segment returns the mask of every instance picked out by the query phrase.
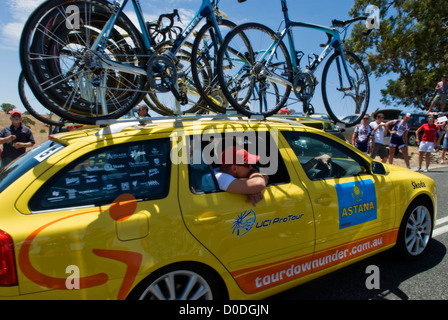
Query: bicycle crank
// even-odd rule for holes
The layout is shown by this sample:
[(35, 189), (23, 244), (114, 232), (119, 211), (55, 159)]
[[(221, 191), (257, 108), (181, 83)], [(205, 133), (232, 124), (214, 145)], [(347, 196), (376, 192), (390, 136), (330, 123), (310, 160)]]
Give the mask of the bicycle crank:
[(164, 93), (168, 92), (173, 91), (178, 80), (177, 69), (174, 62), (168, 57), (164, 55), (153, 55), (149, 60), (147, 66), (147, 72), (148, 82), (151, 87), (157, 91)]
[(304, 103), (309, 104), (314, 94), (317, 83), (316, 78), (311, 74), (307, 72), (303, 72), (295, 75), (293, 82), (293, 90), (298, 99)]

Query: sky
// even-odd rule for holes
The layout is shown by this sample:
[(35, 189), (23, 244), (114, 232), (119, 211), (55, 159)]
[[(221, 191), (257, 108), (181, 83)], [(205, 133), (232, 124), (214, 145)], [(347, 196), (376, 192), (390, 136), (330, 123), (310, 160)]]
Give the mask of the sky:
[[(25, 111), (18, 94), (17, 84), (21, 68), (19, 57), (19, 42), (23, 27), (31, 13), (43, 0), (2, 0), (3, 7), (0, 13), (0, 59), (1, 63), (0, 80), (0, 103), (12, 103), (18, 110)], [(247, 22), (260, 22), (277, 31), (283, 18), (281, 10), (280, 0), (248, 0), (242, 4), (235, 0), (220, 0), (219, 9), (229, 16), (229, 20), (239, 24)], [(321, 0), (317, 6), (315, 1), (295, 0), (288, 0), (289, 19), (323, 25), (330, 25), (332, 19), (344, 20), (350, 18), (348, 13), (352, 7), (354, 0)], [(181, 26), (185, 28), (200, 6), (202, 0), (140, 0), (146, 21), (155, 20), (160, 14), (170, 12), (174, 9), (178, 9), (183, 23)], [(317, 33), (299, 31), (295, 33), (296, 47), (306, 52), (314, 49), (314, 53), (319, 53), (323, 50), (318, 45), (326, 42), (326, 36), (321, 33)], [(371, 85), (371, 98), (368, 113), (385, 106), (380, 101), (381, 97), (380, 90), (385, 88), (387, 78), (375, 79), (372, 75), (370, 79)], [(312, 102), (317, 112), (325, 112), (320, 95), (316, 94)], [(136, 21), (130, 0), (125, 11), (131, 20)], [(320, 93), (320, 87), (315, 91)]]

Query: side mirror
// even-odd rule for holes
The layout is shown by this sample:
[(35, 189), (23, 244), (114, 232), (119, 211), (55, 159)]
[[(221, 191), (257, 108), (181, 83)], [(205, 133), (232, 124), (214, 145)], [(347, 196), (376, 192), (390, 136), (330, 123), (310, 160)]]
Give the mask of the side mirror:
[(386, 172), (385, 168), (383, 164), (379, 162), (373, 161), (372, 164), (372, 173), (377, 174), (382, 174), (382, 175), (386, 174)]

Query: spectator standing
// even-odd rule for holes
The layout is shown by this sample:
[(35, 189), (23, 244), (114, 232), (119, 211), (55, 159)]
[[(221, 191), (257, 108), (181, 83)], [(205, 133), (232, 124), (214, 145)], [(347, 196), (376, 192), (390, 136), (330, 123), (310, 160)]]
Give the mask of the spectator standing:
[(448, 124), (447, 122), (444, 126), (444, 132), (445, 132), (443, 140), (442, 147), (441, 162), (439, 163), (443, 164), (448, 163), (448, 162), (445, 162), (444, 157), (445, 159), (445, 155), (448, 149)]
[(379, 155), (383, 164), (387, 162), (388, 156), (388, 151), (384, 143), (384, 136), (387, 132), (387, 126), (382, 122), (385, 116), (381, 113), (377, 113), (375, 119), (375, 121), (371, 122), (370, 125), (374, 131), (372, 138), (372, 146), (373, 144), (371, 156), (374, 160), (377, 155)]
[(440, 103), (441, 108), (440, 112), (444, 112), (446, 101), (447, 103), (448, 85), (447, 80), (447, 76), (443, 75), (440, 82), (437, 84), (436, 88), (435, 88), (437, 92), (435, 97), (427, 112), (427, 114), (429, 114), (435, 105), (436, 103)]
[[(442, 136), (440, 128), (438, 125), (434, 124), (434, 117), (430, 115), (427, 118), (427, 122), (417, 129), (416, 134), (416, 140), (419, 144), (419, 133), (423, 130), (423, 135), (419, 147), (419, 166), (417, 171), (421, 171), (422, 162), (424, 156), (426, 160), (426, 167), (423, 171), (428, 173), (430, 161), (430, 155), (434, 150), (440, 143)], [(436, 142), (436, 132), (439, 135)]]
[(401, 150), (406, 165), (409, 170), (410, 168), (408, 152), (408, 134), (410, 127), (408, 123), (411, 117), (411, 113), (407, 113), (403, 119), (393, 120), (386, 123), (387, 128), (391, 134), (389, 145), (389, 163), (393, 165), (393, 160), (397, 146)]
[(448, 148), (448, 131), (447, 133), (448, 127), (448, 123), (447, 118), (440, 113), (438, 118), (434, 122), (440, 127), (442, 134), (443, 138), (442, 139), (442, 150), (441, 159), (440, 163), (443, 164), (448, 163), (448, 162), (445, 162), (444, 158), (447, 150)]
[(352, 145), (356, 147), (358, 149), (366, 154), (368, 154), (369, 150), (369, 145), (370, 139), (373, 133), (374, 129), (370, 126), (369, 121), (370, 117), (366, 114), (362, 119), (362, 123), (356, 126), (352, 137)]
[(26, 148), (32, 147), (35, 143), (33, 135), (30, 129), (26, 126), (22, 124), (22, 115), (20, 111), (14, 110), (10, 112), (11, 125), (3, 128), (0, 132), (0, 143), (3, 143), (3, 149), (1, 163), (1, 167), (5, 166), (18, 157), (26, 152)]

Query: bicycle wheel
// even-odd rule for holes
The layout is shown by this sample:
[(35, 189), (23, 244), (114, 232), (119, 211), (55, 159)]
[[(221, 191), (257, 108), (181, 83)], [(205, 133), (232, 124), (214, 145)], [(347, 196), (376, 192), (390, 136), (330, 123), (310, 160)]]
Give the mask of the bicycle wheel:
[[(191, 113), (195, 113), (203, 108), (207, 108), (194, 84), (192, 74), (191, 53), (192, 43), (186, 42), (177, 53), (176, 55), (177, 83), (177, 89), (179, 93), (185, 99), (184, 104), (178, 101), (171, 91), (161, 92), (149, 92), (148, 96), (153, 102), (154, 108), (153, 110), (163, 115), (174, 115), (178, 111), (182, 114)], [(173, 43), (171, 40), (158, 45), (155, 49), (157, 55), (161, 55), (170, 49)], [(202, 72), (205, 73), (206, 68), (200, 68), (205, 71)], [(207, 74), (202, 76), (208, 78)]]
[(290, 93), (293, 80), (292, 66), (289, 54), (283, 42), (279, 41), (274, 45), (273, 39), (278, 39), (276, 33), (266, 26), (255, 23), (247, 23), (234, 28), (226, 37), (219, 51), (217, 69), (219, 82), (225, 97), (234, 108), (241, 113), (248, 116), (255, 115), (269, 116), (276, 113), (286, 102)]
[[(198, 63), (191, 63), (192, 74), (196, 88), (204, 101), (205, 101), (209, 108), (218, 113), (225, 113), (228, 103), (223, 94), (217, 78), (217, 58), (220, 42), (218, 37), (211, 22), (209, 22), (201, 28), (197, 34), (194, 42), (190, 58)], [(220, 31), (223, 38), (237, 25), (229, 20), (218, 20)]]
[(61, 126), (64, 124), (59, 121), (59, 117), (54, 114), (51, 110), (49, 110), (40, 104), (34, 96), (25, 79), (22, 72), (21, 72), (19, 76), (18, 86), (19, 96), (23, 105), (32, 116), (38, 120), (46, 124), (54, 126)]
[[(345, 60), (347, 65), (348, 73), (353, 84), (351, 88), (343, 64), (343, 57), (340, 52), (336, 52), (330, 57), (325, 66), (322, 75), (322, 94), (325, 107), (330, 117), (337, 123), (343, 123), (346, 127), (350, 127), (359, 123), (366, 112), (369, 104), (370, 92), (370, 88), (368, 76), (365, 67), (359, 58), (353, 53), (348, 51), (344, 51)], [(354, 114), (359, 115), (354, 121), (342, 121), (341, 119), (345, 116)]]
[[(46, 1), (34, 11), (25, 25), (20, 44), (20, 58), (25, 78), (37, 99), (45, 106), (64, 118), (76, 122), (91, 124), (100, 119), (118, 118), (126, 113), (142, 99), (147, 87), (146, 75), (132, 71), (115, 71), (108, 61), (144, 68), (146, 59), (143, 42), (138, 31), (129, 19), (123, 13), (118, 17), (110, 36), (105, 42), (103, 51), (94, 51), (90, 49), (102, 29), (113, 13), (109, 3), (102, 0), (82, 0), (69, 2), (62, 0)], [(69, 15), (71, 8), (77, 8), (79, 20), (76, 26), (66, 23), (74, 20), (73, 15)]]

